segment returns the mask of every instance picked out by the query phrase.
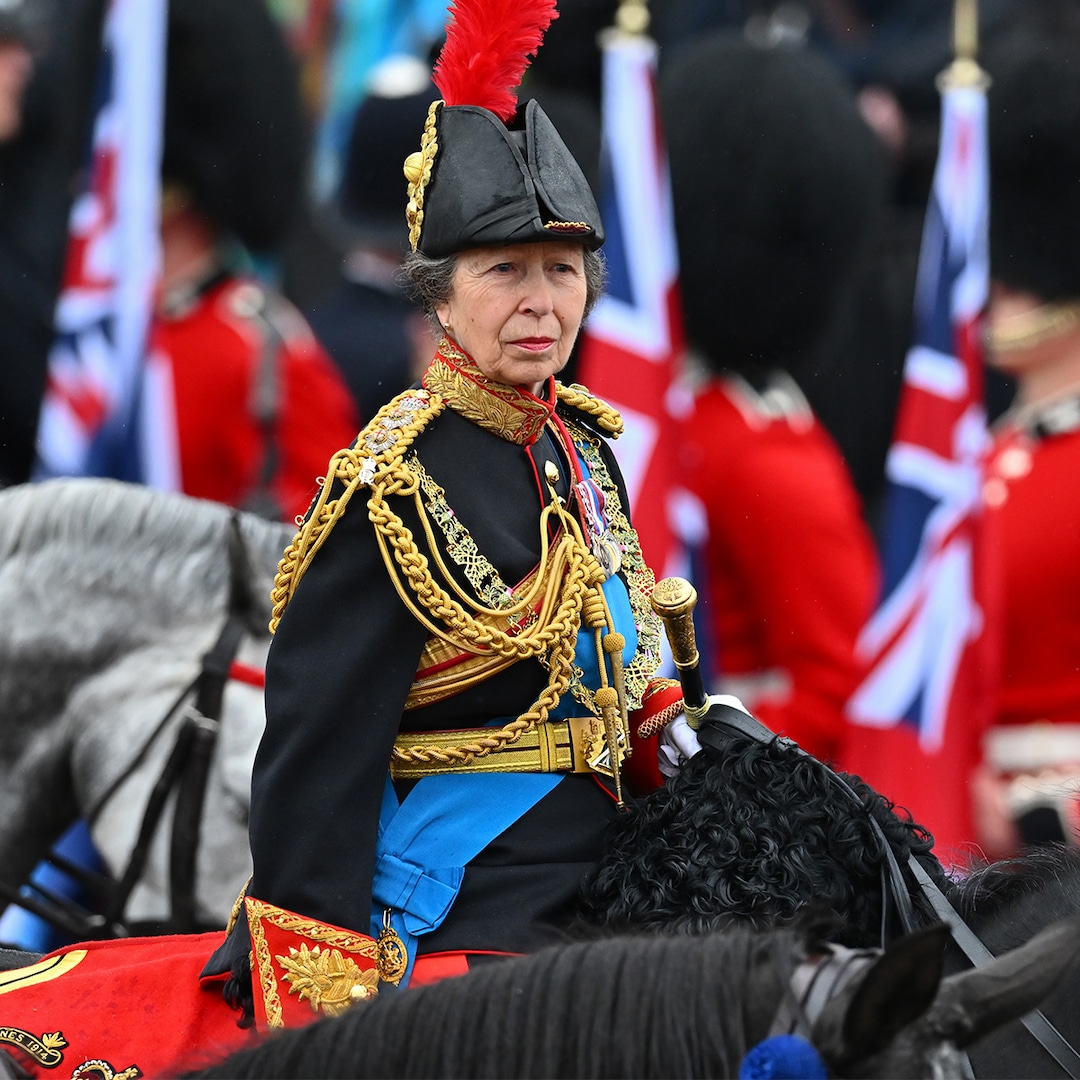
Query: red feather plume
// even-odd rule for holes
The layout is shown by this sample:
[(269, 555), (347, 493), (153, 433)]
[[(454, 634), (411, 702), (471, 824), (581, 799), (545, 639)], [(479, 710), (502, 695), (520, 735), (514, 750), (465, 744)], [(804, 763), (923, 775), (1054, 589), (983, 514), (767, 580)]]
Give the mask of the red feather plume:
[(447, 26), (447, 37), (434, 69), (433, 78), (446, 105), (477, 105), (494, 112), (505, 124), (514, 116), (517, 107), (516, 90), (549, 25), (558, 15), (554, 0), (453, 0), (452, 17)]

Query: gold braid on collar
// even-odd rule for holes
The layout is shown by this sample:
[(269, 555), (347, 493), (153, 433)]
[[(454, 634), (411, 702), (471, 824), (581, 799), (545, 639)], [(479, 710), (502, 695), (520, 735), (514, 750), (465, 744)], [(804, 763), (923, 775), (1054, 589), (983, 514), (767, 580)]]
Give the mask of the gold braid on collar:
[(555, 400), (588, 416), (611, 437), (616, 438), (623, 432), (623, 420), (616, 410), (577, 384), (565, 386), (555, 381), (556, 400), (541, 398), (514, 387), (496, 382), (484, 376), (472, 358), (447, 338), (440, 339), (434, 359), (422, 378), (426, 389), (443, 397), (450, 408), (487, 430), (509, 441), (525, 446), (535, 442), (554, 410)]
[(554, 400), (546, 400), (515, 387), (496, 382), (483, 374), (472, 358), (444, 337), (440, 340), (435, 355), (422, 380), (425, 388), (442, 397), (453, 410), (484, 429), (512, 443), (525, 446), (535, 443), (554, 410)]

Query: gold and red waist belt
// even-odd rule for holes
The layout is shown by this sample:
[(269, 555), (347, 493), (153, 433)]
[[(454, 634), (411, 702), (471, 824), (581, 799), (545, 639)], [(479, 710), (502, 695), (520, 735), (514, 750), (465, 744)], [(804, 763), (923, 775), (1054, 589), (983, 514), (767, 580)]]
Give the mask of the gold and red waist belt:
[[(510, 741), (497, 738), (502, 729), (494, 726), (427, 732), (404, 732), (395, 739), (395, 754), (389, 767), (394, 780), (408, 780), (451, 773), (508, 772), (529, 773), (584, 773), (607, 770), (594, 768), (606, 757), (601, 723), (595, 717), (574, 717), (541, 723)], [(409, 754), (409, 760), (402, 760), (400, 754)]]

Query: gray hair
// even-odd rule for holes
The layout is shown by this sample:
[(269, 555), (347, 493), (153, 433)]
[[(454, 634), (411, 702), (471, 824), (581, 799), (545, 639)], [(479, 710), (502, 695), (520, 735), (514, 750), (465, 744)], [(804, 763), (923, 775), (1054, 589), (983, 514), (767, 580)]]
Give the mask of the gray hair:
[[(449, 300), (453, 290), (453, 281), (459, 258), (459, 252), (436, 258), (430, 257), (417, 250), (406, 254), (401, 271), (405, 285), (415, 301), (421, 306), (436, 330), (440, 328), (435, 312), (436, 307)], [(586, 298), (583, 318), (588, 316), (604, 289), (606, 273), (603, 258), (597, 251), (583, 246)]]

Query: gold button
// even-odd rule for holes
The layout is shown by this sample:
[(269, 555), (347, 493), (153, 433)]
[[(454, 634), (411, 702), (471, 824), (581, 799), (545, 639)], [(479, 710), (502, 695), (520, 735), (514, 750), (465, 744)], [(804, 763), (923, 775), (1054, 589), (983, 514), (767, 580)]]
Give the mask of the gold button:
[(554, 485), (558, 483), (560, 479), (560, 474), (558, 468), (554, 462), (549, 460), (545, 462), (545, 474), (547, 479), (550, 484)]

